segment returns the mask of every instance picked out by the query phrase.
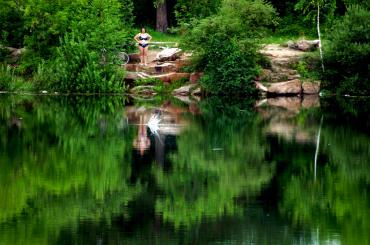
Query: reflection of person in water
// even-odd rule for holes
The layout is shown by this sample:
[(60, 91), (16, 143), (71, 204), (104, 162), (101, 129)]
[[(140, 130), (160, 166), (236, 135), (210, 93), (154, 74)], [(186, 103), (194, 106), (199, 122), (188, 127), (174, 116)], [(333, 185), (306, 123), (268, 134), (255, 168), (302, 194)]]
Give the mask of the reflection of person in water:
[(133, 145), (140, 153), (140, 155), (144, 155), (144, 153), (150, 146), (150, 140), (147, 135), (147, 127), (145, 123), (144, 116), (145, 115), (140, 115), (140, 120), (138, 134), (137, 138), (134, 140)]

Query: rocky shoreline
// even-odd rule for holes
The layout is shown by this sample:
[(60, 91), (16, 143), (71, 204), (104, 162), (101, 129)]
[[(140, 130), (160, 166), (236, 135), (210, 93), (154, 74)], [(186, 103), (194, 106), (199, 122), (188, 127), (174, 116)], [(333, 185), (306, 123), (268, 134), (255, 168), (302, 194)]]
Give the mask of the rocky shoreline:
[(273, 44), (266, 45), (260, 52), (267, 57), (271, 62), (271, 67), (263, 70), (259, 77), (256, 80), (256, 86), (261, 92), (276, 96), (289, 95), (314, 94), (319, 94), (320, 90), (320, 81), (314, 81), (302, 78), (296, 69), (294, 68), (306, 53), (306, 52), (311, 51), (317, 48), (317, 41), (305, 41), (303, 40), (296, 43), (289, 41), (284, 48), (284, 46)]
[[(301, 60), (305, 53), (316, 49), (318, 45), (318, 40), (308, 41), (303, 40), (296, 42), (289, 41), (285, 46), (275, 44), (271, 44), (264, 46), (260, 52), (271, 61), (271, 66), (262, 70), (261, 74), (256, 78), (255, 83), (257, 88), (263, 94), (269, 96), (293, 96), (306, 94), (308, 95), (319, 94), (320, 90), (320, 81), (314, 81), (302, 78), (296, 69), (292, 68)], [(137, 54), (130, 55), (131, 63), (124, 65), (127, 71), (126, 82), (133, 85), (136, 80), (143, 79), (156, 79), (160, 80), (166, 85), (170, 84), (179, 80), (189, 81), (179, 88), (174, 89), (172, 94), (178, 96), (201, 95), (201, 88), (197, 83), (203, 74), (202, 72), (189, 73), (183, 72), (183, 68), (189, 65), (191, 54), (183, 53), (179, 48), (174, 48), (157, 52), (159, 51), (151, 51), (149, 55), (149, 66), (139, 66), (139, 58)], [(134, 94), (143, 93), (147, 95), (156, 94), (152, 86), (149, 85), (145, 86), (134, 86), (129, 91)]]

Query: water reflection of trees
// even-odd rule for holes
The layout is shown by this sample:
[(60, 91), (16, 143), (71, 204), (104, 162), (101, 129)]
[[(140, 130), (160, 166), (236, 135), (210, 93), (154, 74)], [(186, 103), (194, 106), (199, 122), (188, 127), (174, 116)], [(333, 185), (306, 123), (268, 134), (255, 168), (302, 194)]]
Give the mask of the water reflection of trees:
[(200, 223), (203, 219), (220, 217), (224, 215), (235, 215), (243, 213), (243, 209), (237, 202), (237, 198), (244, 197), (251, 198), (257, 195), (263, 186), (269, 182), (274, 173), (274, 165), (265, 161), (265, 157), (268, 147), (259, 127), (259, 122), (254, 116), (251, 110), (250, 104), (227, 104), (223, 101), (211, 98), (201, 104), (202, 118), (194, 122), (191, 127), (187, 128), (177, 142), (179, 150), (171, 156), (172, 162), (172, 167), (170, 171), (166, 172), (158, 168), (153, 169), (158, 185), (164, 193), (163, 197), (156, 200), (156, 212), (162, 214), (166, 222), (174, 223), (177, 227), (181, 225), (189, 226)]
[[(288, 118), (282, 118), (284, 114), (274, 109), (274, 117), (256, 114), (248, 101), (226, 101), (214, 98), (200, 103), (201, 117), (181, 112), (181, 119), (190, 123), (176, 140), (178, 152), (169, 151), (170, 166), (147, 163), (145, 171), (139, 166), (133, 165), (132, 152), (133, 143), (136, 133), (133, 127), (128, 127), (123, 117), (127, 116), (122, 98), (66, 97), (30, 97), (9, 96), (0, 98), (0, 201), (0, 241), (11, 244), (42, 244), (67, 241), (90, 241), (94, 244), (103, 234), (104, 240), (114, 243), (121, 241), (134, 242), (137, 237), (159, 242), (181, 241), (185, 243), (215, 241), (226, 241), (235, 235), (243, 241), (260, 241), (256, 243), (292, 243), (317, 241), (338, 240), (344, 244), (366, 244), (370, 239), (368, 232), (370, 216), (369, 181), (370, 144), (368, 136), (362, 128), (349, 124), (356, 111), (343, 115), (336, 109), (324, 105), (323, 109), (301, 110)], [(296, 137), (283, 137), (279, 134), (272, 134), (271, 125), (276, 122), (294, 126), (296, 131), (307, 131), (305, 140), (300, 140)], [(314, 143), (321, 112), (325, 113), (317, 176), (315, 181), (313, 170)], [(252, 201), (266, 198), (266, 208)], [(358, 113), (354, 121), (360, 122), (362, 113)], [(259, 108), (257, 113), (267, 112), (266, 108)], [(126, 234), (124, 229), (131, 230), (131, 235)], [(316, 239), (311, 237), (313, 231)]]
[[(358, 129), (364, 129), (364, 125), (354, 128), (355, 123), (368, 116), (361, 113), (364, 109), (356, 110), (356, 107), (346, 104), (346, 108), (352, 108), (351, 112), (353, 121), (349, 121), (348, 110), (337, 114), (341, 107), (330, 106), (329, 112), (326, 107), (322, 108), (325, 112), (324, 125), (322, 132), (321, 158), (319, 156), (318, 175), (315, 180), (312, 166), (308, 161), (300, 166), (296, 166), (295, 170), (288, 175), (280, 176), (280, 186), (285, 188), (282, 192), (282, 198), (279, 205), (283, 215), (289, 217), (295, 225), (317, 228), (318, 236), (322, 241), (329, 240), (339, 235), (342, 244), (366, 244), (370, 239), (369, 233), (370, 227), (370, 198), (369, 194), (370, 180), (370, 138)], [(340, 234), (335, 234), (335, 231), (340, 231)]]
[[(0, 241), (11, 244), (46, 244), (57, 238), (62, 227), (77, 227), (80, 220), (106, 220), (109, 224), (112, 214), (124, 214), (124, 206), (138, 194), (142, 191), (139, 185), (130, 185), (129, 180), (131, 173), (130, 161), (132, 140), (133, 133), (128, 130), (123, 130), (124, 126), (121, 122), (124, 108), (122, 98), (111, 99), (81, 98), (46, 98), (31, 100), (9, 97), (1, 99), (1, 117), (0, 164), (1, 168), (0, 175), (0, 221), (5, 228), (0, 234)], [(11, 122), (14, 117), (22, 123), (15, 125)], [(123, 133), (129, 141), (122, 140)]]

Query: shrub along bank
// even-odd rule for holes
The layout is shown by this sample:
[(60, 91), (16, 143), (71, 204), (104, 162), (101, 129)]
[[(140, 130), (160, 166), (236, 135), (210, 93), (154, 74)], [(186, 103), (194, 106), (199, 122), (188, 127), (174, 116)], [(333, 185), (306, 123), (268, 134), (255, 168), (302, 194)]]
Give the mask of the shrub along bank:
[(258, 39), (263, 37), (267, 33), (269, 29), (277, 24), (277, 19), (275, 10), (271, 5), (261, 0), (252, 1), (238, 0), (224, 0), (218, 13), (194, 23), (194, 28), (187, 33), (185, 40), (185, 45), (194, 52), (194, 56), (193, 62), (195, 69), (204, 70), (205, 74), (200, 83), (207, 92), (211, 94), (223, 95), (232, 94), (256, 95), (257, 91), (253, 82), (253, 78), (257, 76), (259, 72), (259, 67), (258, 63), (261, 59), (261, 55), (258, 52)]
[[(131, 0), (83, 0), (75, 1), (71, 0), (55, 1), (39, 0), (41, 1), (21, 1), (18, 6), (9, 3), (5, 5), (6, 9), (16, 11), (17, 15), (22, 21), (24, 32), (19, 37), (26, 47), (27, 51), (23, 54), (14, 71), (14, 76), (33, 77), (36, 89), (49, 89), (60, 92), (92, 92), (96, 93), (115, 92), (125, 92), (124, 80), (124, 72), (113, 63), (115, 50), (126, 51), (130, 49), (130, 43), (132, 39), (132, 5)], [(1, 41), (6, 45), (19, 42), (10, 39)], [(107, 50), (104, 65), (102, 61), (102, 50)], [(5, 88), (7, 84), (0, 79)]]
[(355, 5), (354, 6), (350, 6), (345, 16), (337, 21), (328, 37), (329, 41), (325, 52), (324, 61), (326, 65), (326, 69), (323, 74), (324, 84), (324, 88), (341, 94), (362, 95), (370, 95), (370, 67), (369, 63), (370, 57), (370, 11), (366, 8)]

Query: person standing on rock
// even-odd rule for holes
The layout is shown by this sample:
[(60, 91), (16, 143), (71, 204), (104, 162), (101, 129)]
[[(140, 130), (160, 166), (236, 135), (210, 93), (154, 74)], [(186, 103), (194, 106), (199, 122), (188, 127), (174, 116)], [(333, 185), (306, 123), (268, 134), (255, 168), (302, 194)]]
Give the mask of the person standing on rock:
[(141, 28), (141, 32), (137, 34), (134, 38), (135, 40), (138, 44), (140, 52), (140, 65), (144, 65), (146, 66), (147, 64), (148, 48), (150, 40), (151, 42), (152, 37), (147, 33), (145, 28)]

